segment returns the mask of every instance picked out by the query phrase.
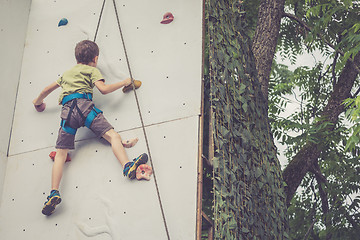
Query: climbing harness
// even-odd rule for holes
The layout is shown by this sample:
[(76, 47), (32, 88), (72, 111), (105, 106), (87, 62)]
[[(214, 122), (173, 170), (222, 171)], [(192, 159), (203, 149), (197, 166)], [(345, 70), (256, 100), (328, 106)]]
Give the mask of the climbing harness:
[(74, 99), (80, 98), (92, 100), (92, 94), (88, 93), (73, 93), (68, 95), (63, 98), (61, 103), (63, 104), (61, 105), (65, 105), (68, 102)]
[[(149, 161), (153, 170), (153, 176), (156, 189), (160, 208), (167, 237), (168, 240), (170, 240), (169, 230), (168, 229), (164, 211), (160, 194), (160, 192), (157, 181), (154, 167), (152, 159), (148, 140), (142, 115), (139, 102), (135, 89), (134, 81), (127, 52), (123, 35), (120, 23), (119, 16), (115, 0), (113, 0), (114, 9), (116, 16), (119, 31), (120, 35), (127, 64), (130, 77), (132, 84), (131, 82), (132, 87), (135, 97), (139, 115), (146, 144), (149, 158)], [(95, 34), (94, 38), (94, 42), (95, 42), (97, 35), (98, 31), (106, 0), (103, 0), (103, 2), (99, 17)]]
[(75, 108), (84, 121), (84, 125), (89, 128), (90, 128), (93, 121), (96, 116), (100, 113), (102, 113), (102, 111), (94, 106), (93, 107), (89, 114), (85, 117), (79, 108), (77, 104), (77, 99), (85, 99), (92, 100), (92, 94), (88, 93), (74, 93), (64, 97), (62, 101), (62, 105), (64, 105), (69, 102), (72, 101), (70, 109), (66, 119), (62, 119), (60, 124), (63, 130), (68, 133), (74, 135), (76, 134), (77, 130), (78, 129), (70, 127), (70, 121), (72, 113)]

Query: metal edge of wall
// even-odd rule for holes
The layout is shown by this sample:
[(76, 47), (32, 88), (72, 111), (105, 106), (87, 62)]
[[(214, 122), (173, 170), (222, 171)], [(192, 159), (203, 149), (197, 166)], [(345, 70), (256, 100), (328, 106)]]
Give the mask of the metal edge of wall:
[(203, 187), (203, 147), (204, 125), (204, 90), (205, 92), (204, 85), (204, 72), (205, 50), (205, 11), (205, 0), (202, 0), (202, 48), (201, 81), (201, 109), (199, 119), (198, 143), (198, 156), (197, 191), (197, 195), (196, 230), (196, 239), (201, 240), (202, 230), (202, 209)]

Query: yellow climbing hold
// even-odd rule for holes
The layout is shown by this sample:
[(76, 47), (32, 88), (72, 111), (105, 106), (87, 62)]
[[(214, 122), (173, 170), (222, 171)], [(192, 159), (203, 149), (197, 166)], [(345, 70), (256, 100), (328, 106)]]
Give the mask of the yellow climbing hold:
[[(133, 88), (131, 83), (130, 85), (126, 86), (121, 90), (125, 93), (132, 90)], [(138, 80), (134, 80), (133, 82), (135, 87), (135, 89), (137, 89), (141, 86), (142, 82)]]

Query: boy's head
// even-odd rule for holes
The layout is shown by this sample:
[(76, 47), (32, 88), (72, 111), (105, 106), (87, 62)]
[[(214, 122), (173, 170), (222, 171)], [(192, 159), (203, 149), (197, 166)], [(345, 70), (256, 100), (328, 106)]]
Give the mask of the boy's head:
[(75, 55), (77, 62), (77, 63), (88, 64), (92, 62), (94, 62), (95, 56), (96, 58), (99, 54), (99, 49), (96, 43), (92, 41), (88, 40), (83, 40), (76, 45), (75, 50)]

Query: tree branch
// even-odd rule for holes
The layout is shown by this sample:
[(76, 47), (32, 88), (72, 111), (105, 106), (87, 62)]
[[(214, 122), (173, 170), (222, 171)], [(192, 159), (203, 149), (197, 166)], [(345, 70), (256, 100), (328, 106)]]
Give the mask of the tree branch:
[[(331, 227), (331, 223), (328, 215), (329, 211), (329, 205), (328, 196), (327, 192), (323, 189), (323, 185), (327, 185), (327, 181), (325, 177), (321, 172), (320, 166), (319, 166), (318, 162), (314, 162), (314, 164), (311, 168), (310, 171), (314, 173), (316, 180), (318, 184), (319, 193), (321, 201), (321, 206), (324, 218), (325, 226), (327, 229)], [(332, 235), (329, 231), (326, 234), (326, 240), (327, 240), (331, 239)]]
[(309, 170), (310, 172), (314, 174), (316, 179), (319, 184), (322, 183), (323, 183), (327, 184), (327, 180), (325, 176), (321, 173), (320, 166), (319, 168), (318, 162), (315, 162), (314, 165), (311, 166)]
[(312, 223), (309, 227), (303, 239), (303, 240), (307, 240), (310, 233), (313, 228), (314, 225), (317, 221), (317, 219), (315, 218)]
[[(316, 134), (319, 140), (318, 143), (308, 143), (295, 155), (293, 159), (283, 171), (283, 178), (287, 185), (285, 188), (285, 192), (287, 197), (287, 202), (288, 206), (303, 178), (313, 165), (317, 162), (323, 148), (326, 136), (321, 132)], [(321, 115), (322, 121), (317, 124), (328, 122), (332, 124), (325, 131), (332, 131), (338, 120), (339, 115), (344, 111), (343, 101), (351, 96), (351, 91), (357, 76), (357, 72), (351, 62), (348, 60), (339, 77), (338, 81), (335, 86), (327, 104), (324, 109)], [(360, 54), (357, 54), (354, 59), (356, 64), (360, 64)]]
[(335, 69), (336, 71), (336, 65), (339, 53), (336, 53), (332, 64), (332, 72), (333, 84), (333, 88), (335, 87), (336, 83), (336, 74)]

